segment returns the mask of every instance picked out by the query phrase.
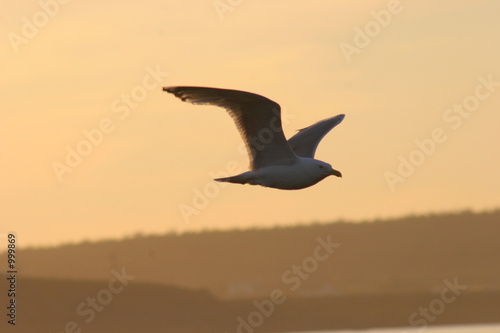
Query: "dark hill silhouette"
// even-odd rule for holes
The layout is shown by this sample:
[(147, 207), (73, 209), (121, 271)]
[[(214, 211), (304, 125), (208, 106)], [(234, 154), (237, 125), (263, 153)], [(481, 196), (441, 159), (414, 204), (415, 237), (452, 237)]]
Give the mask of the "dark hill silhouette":
[[(271, 229), (236, 231), (217, 231), (179, 235), (144, 236), (116, 241), (77, 244), (43, 249), (25, 249), (20, 252), (19, 270), (25, 277), (63, 279), (107, 280), (111, 270), (124, 268), (131, 274), (137, 276), (137, 282), (171, 285), (192, 289), (206, 289), (220, 298), (268, 297), (271, 290), (278, 288), (295, 296), (330, 296), (334, 295), (420, 293), (441, 288), (445, 279), (452, 280), (456, 277), (460, 283), (468, 286), (468, 291), (500, 291), (500, 262), (498, 258), (500, 251), (500, 211), (485, 213), (469, 213), (417, 216), (392, 220), (361, 223), (334, 223)], [(329, 234), (334, 242), (341, 244), (326, 261), (318, 263), (318, 268), (293, 292), (283, 280), (283, 274), (294, 265), (299, 265), (312, 254), (318, 243), (317, 237), (326, 238)]]
[(108, 288), (108, 281), (84, 281), (32, 279), (22, 278), (19, 285), (20, 294), (17, 300), (19, 304), (17, 311), (18, 316), (16, 326), (6, 325), (2, 317), (0, 328), (11, 328), (11, 332), (49, 332), (54, 333), (64, 332), (67, 325), (73, 328), (67, 331), (98, 332), (195, 332), (205, 327), (207, 332), (221, 332), (230, 325), (227, 317), (231, 315), (229, 306), (218, 300), (205, 291), (190, 291), (168, 286), (164, 286), (136, 283), (131, 283), (119, 293), (113, 295), (111, 299), (102, 298), (107, 304), (103, 304), (96, 301), (96, 308), (86, 301), (89, 297), (99, 300), (99, 292)]
[[(375, 327), (400, 327), (409, 326), (409, 316), (423, 306), (427, 306), (437, 296), (429, 293), (416, 293), (405, 295), (359, 295), (313, 298), (289, 298), (282, 304), (275, 306), (274, 311), (264, 318), (260, 326), (243, 329), (237, 317), (248, 318), (256, 309), (252, 300), (219, 300), (204, 291), (192, 291), (171, 286), (146, 284), (133, 281), (109, 300), (102, 297), (102, 291), (108, 288), (110, 280), (102, 281), (53, 280), (21, 278), (19, 290), (16, 326), (7, 325), (4, 319), (0, 323), (0, 332), (32, 333), (37, 332), (58, 333), (62, 332), (125, 333), (147, 332), (152, 333), (168, 332), (189, 333), (196, 333), (200, 332), (213, 333), (287, 332), (305, 330), (325, 330), (353, 328), (357, 329)], [(455, 302), (446, 305), (445, 309), (430, 325), (464, 324), (485, 323), (499, 321), (500, 293), (471, 292), (460, 296)], [(104, 300), (106, 305), (101, 305), (100, 311), (94, 311), (94, 318), (87, 314), (89, 309), (93, 309), (88, 302), (89, 297)], [(82, 303), (82, 312), (77, 312)]]

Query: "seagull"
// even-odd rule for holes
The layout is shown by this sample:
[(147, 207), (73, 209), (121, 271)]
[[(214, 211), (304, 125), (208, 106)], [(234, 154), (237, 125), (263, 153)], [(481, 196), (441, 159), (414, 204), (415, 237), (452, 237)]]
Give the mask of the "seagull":
[(244, 91), (203, 87), (185, 86), (163, 87), (165, 92), (172, 93), (183, 101), (198, 105), (215, 105), (226, 109), (235, 122), (245, 144), (250, 158), (250, 171), (233, 176), (214, 179), (215, 181), (242, 184), (259, 185), (265, 187), (287, 190), (303, 189), (311, 186), (331, 175), (342, 177), (341, 173), (335, 169), (329, 164), (314, 158), (317, 146), (323, 137), (333, 128), (343, 120), (345, 115), (341, 114), (318, 122), (308, 127), (301, 129), (287, 141), (284, 135), (282, 128), (279, 104), (263, 96)]

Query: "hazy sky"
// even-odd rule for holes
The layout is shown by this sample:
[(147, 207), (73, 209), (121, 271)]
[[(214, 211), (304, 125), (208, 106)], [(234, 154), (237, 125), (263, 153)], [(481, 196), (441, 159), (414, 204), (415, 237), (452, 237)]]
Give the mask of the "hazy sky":
[[(168, 1), (123, 1), (29, 0), (20, 2), (3, 2), (0, 7), (1, 120), (1, 170), (0, 232), (17, 232), (20, 245), (50, 245), (86, 239), (115, 238), (140, 232), (149, 233), (235, 227), (266, 226), (346, 219), (355, 221), (412, 214), (473, 209), (491, 209), (499, 206), (500, 80), (499, 1), (367, 1), (249, 1), (224, 0)], [(196, 85), (238, 89), (259, 93), (281, 104), (286, 136), (321, 119), (345, 112), (345, 121), (324, 138), (315, 156), (342, 172), (343, 178), (330, 177), (310, 189), (285, 191), (252, 186), (226, 185), (211, 181), (221, 172), (245, 172), (249, 160), (241, 150), (241, 140), (230, 117), (220, 108), (186, 104), (161, 90), (162, 85)]]

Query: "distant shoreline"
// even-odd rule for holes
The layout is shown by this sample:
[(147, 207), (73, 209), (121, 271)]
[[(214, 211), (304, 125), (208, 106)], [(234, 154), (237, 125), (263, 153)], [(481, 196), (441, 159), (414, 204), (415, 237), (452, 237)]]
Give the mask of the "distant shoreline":
[[(498, 262), (500, 226), (500, 211), (476, 214), (469, 213), (439, 215), (361, 224), (341, 223), (272, 229), (139, 237), (122, 240), (78, 244), (46, 249), (21, 250), (19, 254), (16, 309), (16, 328), (21, 332), (61, 332), (68, 323), (94, 333), (123, 332), (230, 333), (282, 332), (303, 330), (364, 329), (375, 327), (421, 327), (433, 325), (495, 323), (500, 321), (500, 266)], [(0, 276), (0, 290), (6, 290), (7, 279)], [(0, 296), (0, 307), (6, 309), (5, 296)], [(118, 275), (125, 284), (116, 283)], [(8, 262), (3, 253), (0, 262)], [(94, 309), (93, 298), (98, 299)]]
[[(264, 331), (287, 332), (305, 330), (314, 331), (352, 329), (365, 329), (383, 327), (389, 328), (402, 327), (412, 327), (409, 317), (414, 313), (419, 313), (420, 308), (424, 308), (433, 302), (436, 298), (436, 294), (428, 293), (420, 293), (407, 295), (359, 295), (313, 298), (292, 298), (278, 308), (268, 324), (263, 325)], [(433, 321), (423, 321), (424, 316), (417, 316), (413, 327), (420, 328), (441, 325), (456, 325), (492, 323), (500, 323), (500, 293), (473, 292), (463, 294), (454, 302), (446, 306), (442, 312), (428, 312)], [(239, 313), (248, 314), (256, 310), (250, 301), (234, 301), (233, 304), (241, 309)]]

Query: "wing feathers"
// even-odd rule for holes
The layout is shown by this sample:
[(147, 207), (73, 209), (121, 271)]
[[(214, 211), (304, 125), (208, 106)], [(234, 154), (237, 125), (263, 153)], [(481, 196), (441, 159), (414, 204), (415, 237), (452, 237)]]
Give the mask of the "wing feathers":
[(344, 114), (340, 114), (340, 115), (320, 121), (308, 127), (302, 129), (296, 134), (288, 140), (289, 145), (291, 146), (293, 150), (298, 156), (314, 158), (315, 152), (319, 143), (326, 134), (332, 129), (336, 126), (341, 123), (345, 116)]
[(255, 94), (237, 90), (197, 87), (177, 86), (179, 87), (165, 87), (163, 90), (173, 94), (181, 100), (195, 104), (203, 104), (216, 105), (225, 108), (234, 120), (247, 147), (251, 162), (251, 167), (253, 170), (264, 167), (274, 165), (287, 165), (295, 163), (297, 157), (283, 135), (280, 113), (280, 105), (262, 96)]

